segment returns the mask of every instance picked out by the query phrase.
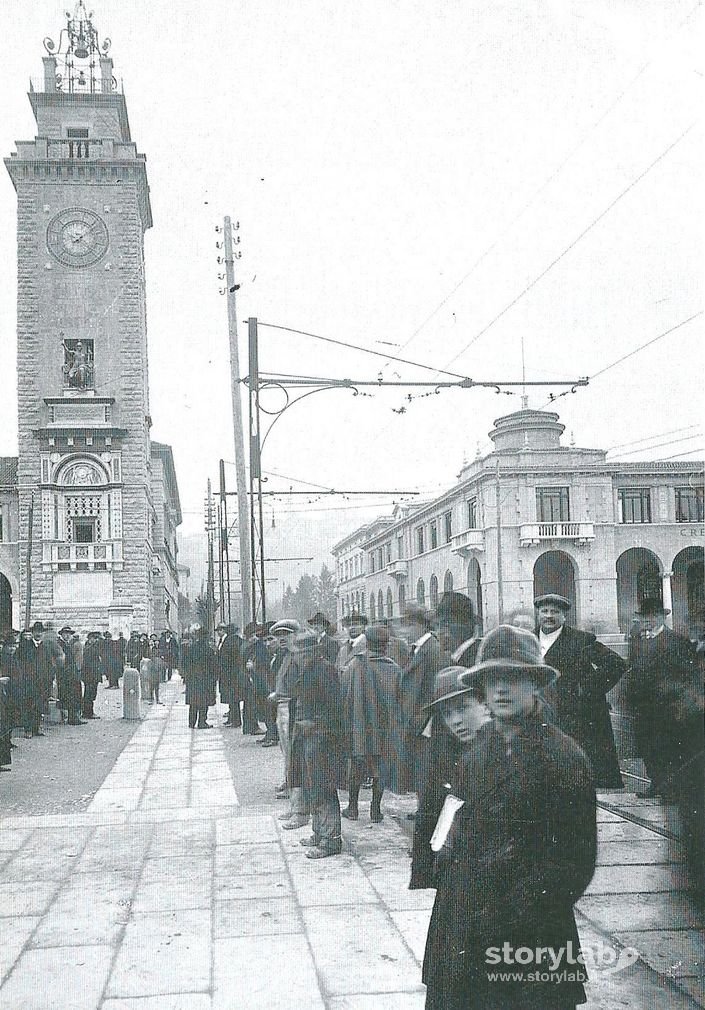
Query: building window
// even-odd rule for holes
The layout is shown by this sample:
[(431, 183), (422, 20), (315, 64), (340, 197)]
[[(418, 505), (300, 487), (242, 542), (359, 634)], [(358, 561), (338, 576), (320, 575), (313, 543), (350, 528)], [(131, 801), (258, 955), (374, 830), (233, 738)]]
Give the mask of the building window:
[(397, 538), (397, 556), (400, 560), (404, 558), (404, 542), (403, 535), (399, 535)]
[(95, 519), (80, 519), (74, 518), (72, 521), (72, 541), (75, 543), (93, 543), (96, 539), (96, 523)]
[(0, 542), (4, 541), (4, 524), (3, 520), (4, 520), (3, 512), (0, 510)]
[(370, 598), (370, 618), (372, 622), (376, 622), (376, 613), (375, 598), (373, 593)]
[(446, 544), (451, 542), (452, 536), (452, 512), (448, 511), (450, 512), (445, 513), (443, 518), (444, 528), (444, 536)]
[(387, 612), (386, 616), (389, 618), (393, 618), (393, 598), (392, 589), (388, 587), (386, 596), (387, 604)]
[(468, 519), (468, 529), (477, 529), (478, 512), (477, 505), (477, 498), (474, 497), (467, 501)]
[(421, 606), (425, 606), (425, 587), (423, 579), (419, 579), (417, 585), (417, 603)]
[(538, 523), (564, 522), (569, 521), (570, 517), (569, 498), (569, 487), (564, 487), (536, 488), (537, 510)]
[(385, 544), (385, 563), (390, 564), (392, 560), (392, 551), (391, 540)]
[(377, 551), (378, 570), (382, 570), (384, 566), (384, 560), (383, 549), (381, 546)]
[(370, 552), (369, 557), (369, 571), (372, 575), (375, 571), (375, 557), (374, 552)]
[(444, 579), (444, 593), (449, 593), (453, 591), (453, 576), (450, 571), (446, 571)]
[(620, 524), (639, 524), (651, 522), (651, 507), (650, 488), (627, 488), (618, 490), (618, 520)]
[(378, 619), (381, 620), (384, 618), (384, 602), (383, 591), (380, 589), (378, 592)]
[(399, 585), (399, 610), (401, 615), (403, 615), (406, 604), (405, 589), (404, 585)]
[(434, 549), (438, 547), (438, 529), (437, 522), (433, 521), (430, 525), (430, 549)]
[(416, 530), (416, 537), (417, 553), (420, 554), (424, 553), (425, 548), (424, 545), (424, 528), (419, 526)]
[(429, 589), (429, 599), (430, 607), (435, 610), (437, 608), (439, 600), (438, 581), (437, 576), (432, 575), (430, 580)]
[(680, 523), (691, 522), (701, 523), (705, 521), (705, 489), (701, 487), (681, 487), (675, 489), (676, 501), (676, 521)]

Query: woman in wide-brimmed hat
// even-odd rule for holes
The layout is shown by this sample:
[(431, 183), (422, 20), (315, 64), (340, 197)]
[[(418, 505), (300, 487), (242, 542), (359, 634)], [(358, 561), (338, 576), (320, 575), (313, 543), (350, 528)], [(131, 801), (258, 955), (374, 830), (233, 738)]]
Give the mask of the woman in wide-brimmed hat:
[[(436, 858), (436, 897), (424, 956), (423, 979), (427, 987), (426, 1010), (572, 1010), (585, 1000), (583, 964), (559, 965), (569, 971), (565, 976), (549, 968), (547, 948), (580, 950), (573, 908), (593, 876), (596, 850), (595, 794), (587, 758), (573, 741), (543, 719), (539, 695), (557, 672), (542, 662), (539, 641), (530, 632), (503, 624), (489, 633), (482, 642), (475, 666), (459, 675), (459, 683), (479, 690), (493, 719), (481, 728), (461, 759), (452, 792), (463, 804), (456, 812), (446, 843)], [(530, 965), (502, 962), (503, 951), (521, 948), (537, 953)], [(512, 981), (497, 980), (497, 972), (507, 972)], [(529, 976), (539, 972), (541, 981)]]

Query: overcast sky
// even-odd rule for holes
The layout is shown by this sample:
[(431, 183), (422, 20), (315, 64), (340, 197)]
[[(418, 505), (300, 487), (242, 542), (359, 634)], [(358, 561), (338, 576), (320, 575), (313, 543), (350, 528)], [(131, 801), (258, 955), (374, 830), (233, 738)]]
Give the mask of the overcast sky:
[[(575, 378), (595, 372), (702, 310), (702, 133), (695, 121), (702, 103), (702, 12), (692, 0), (519, 0), (515, 3), (363, 0), (354, 3), (151, 0), (96, 0), (95, 21), (101, 36), (110, 35), (116, 75), (124, 81), (133, 138), (146, 155), (155, 225), (146, 237), (152, 436), (173, 445), (187, 534), (201, 529), (206, 478), (217, 478), (218, 457), (233, 460), (225, 299), (220, 294), (216, 225), (225, 213), (240, 221), (239, 314), (243, 362), (247, 316), (379, 350), (478, 379), (521, 379), (523, 337), (527, 378)], [(288, 488), (291, 476), (331, 488), (439, 491), (453, 482), (464, 457), (486, 449), (493, 419), (520, 407), (519, 397), (456, 389), (405, 403), (403, 391), (375, 390), (370, 398), (339, 390), (311, 397), (281, 418), (267, 443), (263, 467), (288, 476), (268, 486)], [(610, 447), (653, 437), (654, 450), (632, 445), (633, 459), (701, 454), (703, 327), (699, 316), (555, 405), (578, 445)], [(59, 0), (3, 4), (1, 152), (36, 134), (26, 94), (29, 76), (40, 78), (43, 36), (57, 38), (65, 18)], [(262, 326), (260, 367), (267, 371), (371, 379), (433, 379), (435, 374)], [(0, 369), (0, 453), (15, 453), (16, 198), (8, 175), (0, 185)], [(379, 495), (340, 517), (340, 535), (386, 507)], [(274, 503), (275, 512), (346, 505), (298, 498)], [(532, 391), (530, 406), (544, 406), (549, 390)]]

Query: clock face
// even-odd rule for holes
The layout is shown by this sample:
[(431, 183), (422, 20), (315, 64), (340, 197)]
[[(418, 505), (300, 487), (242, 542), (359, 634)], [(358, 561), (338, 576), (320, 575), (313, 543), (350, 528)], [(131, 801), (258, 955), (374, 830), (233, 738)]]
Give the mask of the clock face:
[(84, 267), (97, 263), (104, 255), (108, 248), (109, 241), (108, 230), (103, 220), (91, 210), (78, 208), (70, 208), (59, 213), (50, 222), (47, 229), (47, 245), (50, 252), (59, 262), (67, 266)]

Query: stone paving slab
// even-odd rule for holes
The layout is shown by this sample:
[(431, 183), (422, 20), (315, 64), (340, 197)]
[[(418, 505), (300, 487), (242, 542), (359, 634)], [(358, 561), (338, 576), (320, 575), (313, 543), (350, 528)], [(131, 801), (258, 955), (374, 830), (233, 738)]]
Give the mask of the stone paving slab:
[[(285, 832), (276, 816), (284, 807), (273, 802), (242, 809), (230, 771), (220, 726), (202, 734), (188, 730), (185, 706), (172, 702), (179, 690), (165, 684), (165, 707), (151, 707), (87, 810), (75, 815), (5, 818), (0, 825), (0, 915), (0, 1006), (36, 1010), (236, 1010), (421, 1010), (426, 1000), (419, 972), (435, 891), (408, 891), (409, 841), (393, 815), (373, 826), (364, 811), (359, 822), (345, 823), (343, 856), (311, 862), (300, 843), (311, 827)], [(603, 809), (599, 811), (600, 863), (589, 893), (578, 906), (581, 937), (617, 935), (645, 952), (628, 979), (612, 979), (603, 974), (590, 983), (588, 1010), (693, 1010), (695, 1004), (685, 990), (698, 982), (694, 974), (681, 977), (679, 991), (665, 974), (675, 954), (692, 969), (699, 939), (693, 911), (682, 894), (675, 897), (665, 891), (680, 880), (680, 867), (667, 859), (674, 846), (641, 826)], [(665, 814), (655, 802), (626, 804), (642, 820)]]
[(705, 931), (685, 930), (674, 931), (667, 930), (635, 932), (617, 932), (616, 937), (624, 946), (632, 946), (638, 950), (643, 960), (658, 972), (674, 979), (680, 979), (684, 977), (698, 978), (705, 984)]

